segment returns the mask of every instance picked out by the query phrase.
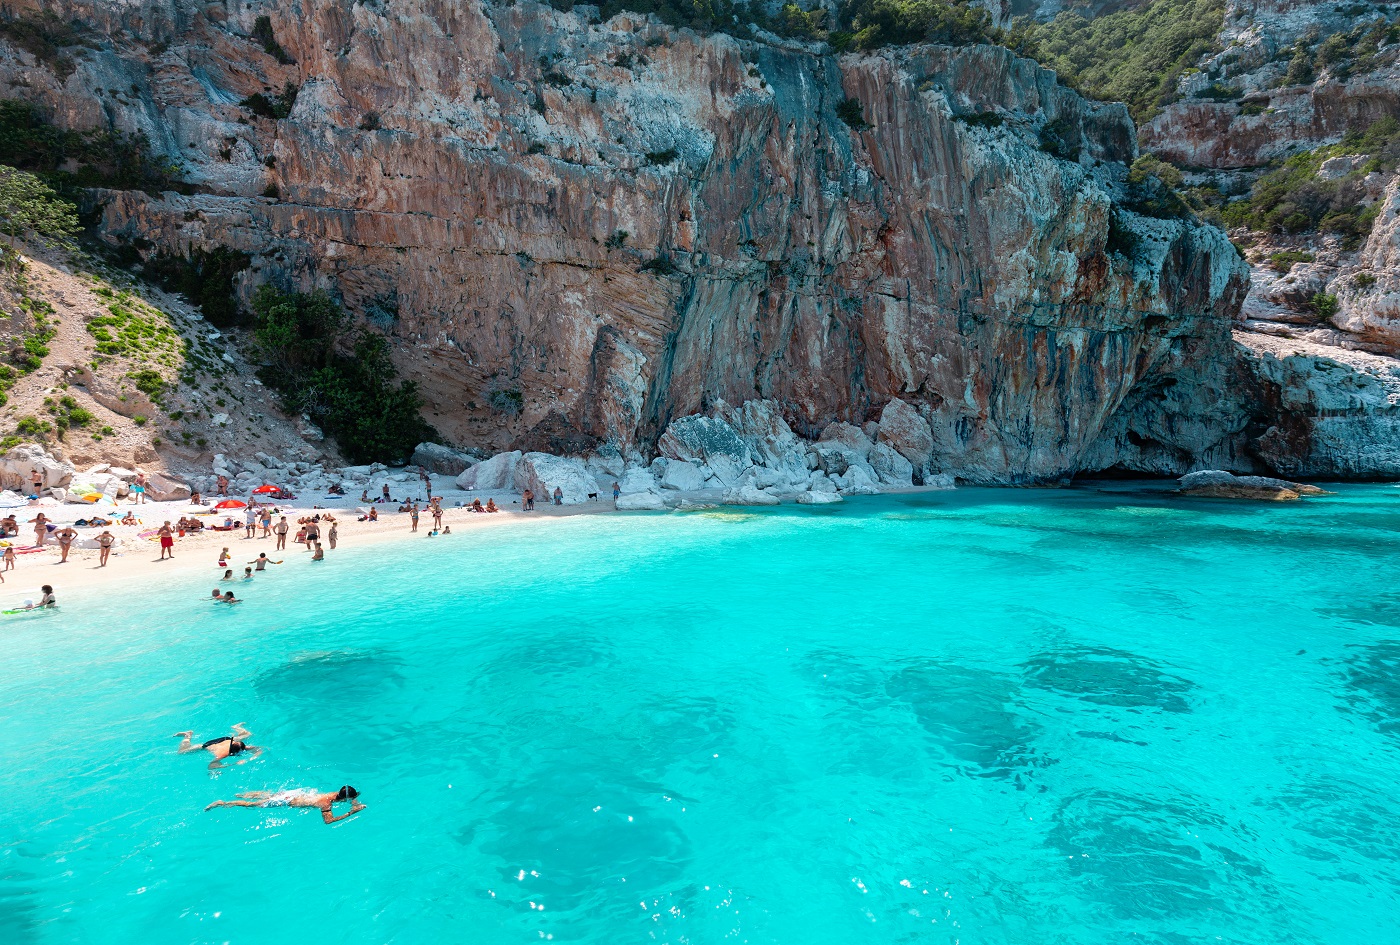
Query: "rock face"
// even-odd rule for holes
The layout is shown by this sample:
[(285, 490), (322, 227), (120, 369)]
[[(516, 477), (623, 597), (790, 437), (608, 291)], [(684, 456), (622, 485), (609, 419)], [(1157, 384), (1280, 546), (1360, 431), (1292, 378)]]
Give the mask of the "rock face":
[(514, 484), (516, 466), (523, 454), (517, 450), (499, 454), (469, 468), (456, 477), (456, 487), (466, 490), (488, 490), (509, 488)]
[(599, 488), (589, 474), (581, 461), (553, 456), (549, 454), (533, 452), (524, 454), (515, 466), (514, 475), (515, 491), (533, 490), (538, 504), (545, 505), (553, 501), (553, 495), (556, 488), (562, 491), (562, 504), (580, 504), (590, 500), (590, 495), (598, 493)]
[(16, 490), (22, 494), (31, 494), (33, 473), (36, 469), (42, 476), (42, 489), (66, 488), (72, 481), (75, 471), (71, 465), (56, 458), (40, 446), (33, 444), (25, 444), (12, 448), (0, 458), (0, 488)]
[[(195, 194), (108, 193), (101, 224), (109, 240), (170, 253), (226, 246), (253, 258), (239, 285), (246, 295), (260, 281), (327, 288), (391, 341), (395, 363), (422, 386), (431, 422), (452, 442), (495, 452), (550, 442), (609, 443), (625, 455), (651, 452), (674, 419), (772, 400), (787, 431), (811, 438), (833, 422), (875, 422), (897, 398), (927, 423), (931, 459), (913, 439), (889, 444), (913, 466), (988, 482), (1042, 481), (1102, 467), (1178, 472), (1202, 464), (1255, 467), (1237, 434), (1248, 421), (1220, 406), (1220, 388), (1236, 356), (1227, 325), (1244, 292), (1247, 271), (1219, 230), (1189, 223), (1143, 219), (1115, 205), (1136, 142), (1123, 107), (1088, 103), (1035, 64), (996, 47), (916, 47), (855, 56), (673, 31), (634, 15), (590, 23), (587, 6), (565, 14), (535, 2), (464, 4), (454, 0), (208, 4), (183, 0), (63, 0), (62, 14), (84, 20), (104, 41), (74, 52), (78, 70), (64, 82), (19, 50), (0, 57), (0, 77), (74, 128), (108, 122), (143, 134), (182, 163)], [(301, 88), (286, 120), (258, 117), (239, 101), (297, 84)], [(1038, 131), (1052, 120), (1081, 146), (1078, 163), (1042, 151)], [(291, 63), (280, 63), (249, 37), (256, 17), (266, 14)], [(764, 416), (739, 437), (745, 449), (784, 432)], [(710, 444), (678, 436), (661, 454), (700, 450), (721, 480)], [(844, 487), (858, 490), (880, 475), (867, 462)], [(836, 115), (842, 101), (860, 107), (862, 128)], [(1110, 221), (1136, 238), (1110, 244)], [(54, 5), (12, 0), (19, 15)], [(135, 87), (140, 94), (111, 97), (97, 90)], [(730, 443), (715, 455), (738, 463)]]

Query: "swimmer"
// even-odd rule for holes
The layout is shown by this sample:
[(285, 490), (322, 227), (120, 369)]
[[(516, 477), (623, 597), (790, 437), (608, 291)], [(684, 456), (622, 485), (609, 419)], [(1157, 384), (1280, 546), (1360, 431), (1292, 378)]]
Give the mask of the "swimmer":
[(260, 754), (263, 748), (247, 744), (246, 740), (252, 735), (241, 722), (231, 727), (232, 735), (209, 740), (200, 745), (194, 745), (191, 740), (194, 731), (176, 732), (174, 736), (184, 739), (178, 749), (180, 753), (190, 753), (198, 751), (207, 751), (214, 756), (208, 767), (212, 769), (222, 767), (222, 760), (247, 752), (249, 756), (235, 763), (240, 764)]
[(252, 580), (254, 576), (252, 567), (248, 565), (245, 569), (243, 580)]
[(450, 524), (449, 526), (444, 526), (442, 533), (444, 535), (451, 534)]
[(223, 577), (220, 579), (223, 581), (228, 581), (233, 580), (233, 572), (231, 568), (225, 570)]
[(226, 591), (222, 599), (223, 603), (232, 604), (242, 602), (240, 599), (236, 598), (232, 591)]
[(214, 588), (211, 593), (211, 600), (215, 602), (221, 602), (223, 598), (223, 594), (218, 588)]
[(259, 554), (258, 558), (248, 563), (255, 566), (256, 570), (262, 572), (268, 564), (273, 564), (280, 565), (283, 561), (269, 559), (265, 552)]
[[(217, 800), (205, 807), (206, 811), (216, 807), (238, 807), (271, 808), (285, 807), (300, 808), (320, 808), (325, 824), (331, 824), (344, 819), (364, 809), (366, 805), (358, 801), (359, 792), (352, 786), (347, 785), (335, 792), (321, 792), (311, 788), (300, 788), (274, 792), (268, 791), (243, 792), (237, 795), (237, 799), (227, 801)], [(350, 810), (339, 816), (333, 816), (333, 805), (339, 802), (350, 802)]]

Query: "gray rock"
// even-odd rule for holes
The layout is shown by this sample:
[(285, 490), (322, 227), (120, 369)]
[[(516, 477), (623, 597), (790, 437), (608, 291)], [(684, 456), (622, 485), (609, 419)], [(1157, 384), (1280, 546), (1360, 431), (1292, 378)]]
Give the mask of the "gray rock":
[(476, 459), (468, 454), (440, 444), (424, 442), (418, 445), (412, 454), (411, 462), (433, 473), (451, 476), (458, 476), (477, 463)]

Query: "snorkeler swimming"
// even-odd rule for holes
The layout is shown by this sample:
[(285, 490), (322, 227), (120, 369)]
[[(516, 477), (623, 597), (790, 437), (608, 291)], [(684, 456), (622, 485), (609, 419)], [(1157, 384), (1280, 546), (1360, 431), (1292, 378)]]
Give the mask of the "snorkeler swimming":
[[(320, 808), (325, 824), (335, 823), (365, 809), (366, 805), (358, 801), (359, 792), (352, 786), (346, 785), (336, 792), (321, 792), (312, 788), (300, 788), (277, 791), (259, 791), (239, 793), (233, 801), (216, 800), (206, 807), (205, 811), (218, 807), (243, 807), (266, 808), (291, 807), (296, 808)], [(348, 802), (352, 806), (345, 814), (333, 816), (333, 805), (340, 802)]]
[(261, 753), (262, 747), (247, 744), (246, 740), (252, 733), (247, 730), (242, 723), (236, 723), (231, 730), (233, 734), (212, 739), (198, 745), (193, 744), (191, 740), (194, 731), (179, 732), (174, 735), (183, 739), (179, 749), (179, 753), (190, 753), (198, 751), (208, 751), (215, 757), (208, 766), (212, 769), (222, 767), (222, 760), (247, 752), (249, 756), (234, 763), (241, 764)]

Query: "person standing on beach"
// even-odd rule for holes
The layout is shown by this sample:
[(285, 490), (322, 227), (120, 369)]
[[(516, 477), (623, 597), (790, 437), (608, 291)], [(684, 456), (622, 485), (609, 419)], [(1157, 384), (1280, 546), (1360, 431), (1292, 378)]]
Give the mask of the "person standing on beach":
[(555, 506), (562, 506), (563, 493), (561, 486), (556, 486), (553, 495), (553, 501)]
[(108, 530), (104, 530), (97, 538), (100, 551), (100, 567), (106, 567), (111, 553), (111, 550), (116, 540), (115, 536)]
[(79, 534), (70, 526), (66, 526), (57, 532), (55, 536), (59, 544), (61, 553), (60, 563), (66, 563), (73, 542)]
[(436, 499), (430, 503), (430, 509), (432, 516), (435, 530), (440, 530), (442, 526), (443, 510)]
[(284, 550), (286, 546), (286, 538), (290, 528), (285, 515), (279, 518), (280, 519), (274, 530), (277, 536), (275, 550)]
[(258, 516), (258, 512), (255, 504), (250, 504), (245, 510), (245, 539), (251, 539), (255, 537)]
[(17, 556), (12, 545), (7, 545), (4, 550), (4, 564), (3, 571), (13, 570), (16, 565)]
[(272, 512), (270, 508), (266, 507), (261, 510), (261, 524), (263, 532), (262, 537), (265, 539), (271, 536), (272, 518)]
[(615, 481), (612, 485), (612, 493), (615, 506), (621, 494), (620, 489), (620, 484)]
[(307, 524), (305, 539), (307, 550), (311, 550), (312, 547), (319, 542), (320, 533), (319, 528), (319, 524), (314, 519)]
[(327, 534), (327, 539), (331, 550), (335, 550), (337, 546), (337, 537), (338, 523), (332, 522)]
[(522, 511), (531, 511), (534, 507), (534, 492), (527, 487), (522, 494)]
[(44, 477), (38, 468), (34, 468), (31, 473), (31, 482), (34, 496), (41, 495), (43, 487)]
[(30, 520), (30, 523), (35, 525), (36, 540), (35, 545), (41, 548), (44, 544), (47, 536), (47, 529), (49, 521), (43, 512), (36, 514), (36, 518)]
[(227, 496), (227, 492), (229, 484), (229, 479), (225, 476), (221, 475), (217, 477), (218, 487), (218, 495), (223, 496)]
[(411, 519), (411, 532), (417, 532), (418, 528), (420, 514), (418, 506), (415, 501), (411, 506), (409, 512)]
[(168, 557), (173, 560), (173, 548), (174, 538), (170, 522), (167, 520), (158, 531), (161, 553), (159, 560), (164, 560)]
[(382, 488), (382, 497), (381, 501), (384, 503), (388, 503), (392, 501), (391, 498), (389, 483), (385, 482)]
[(130, 489), (134, 496), (134, 500), (136, 504), (144, 504), (146, 500), (146, 490), (148, 479), (144, 471), (138, 470), (133, 484)]

